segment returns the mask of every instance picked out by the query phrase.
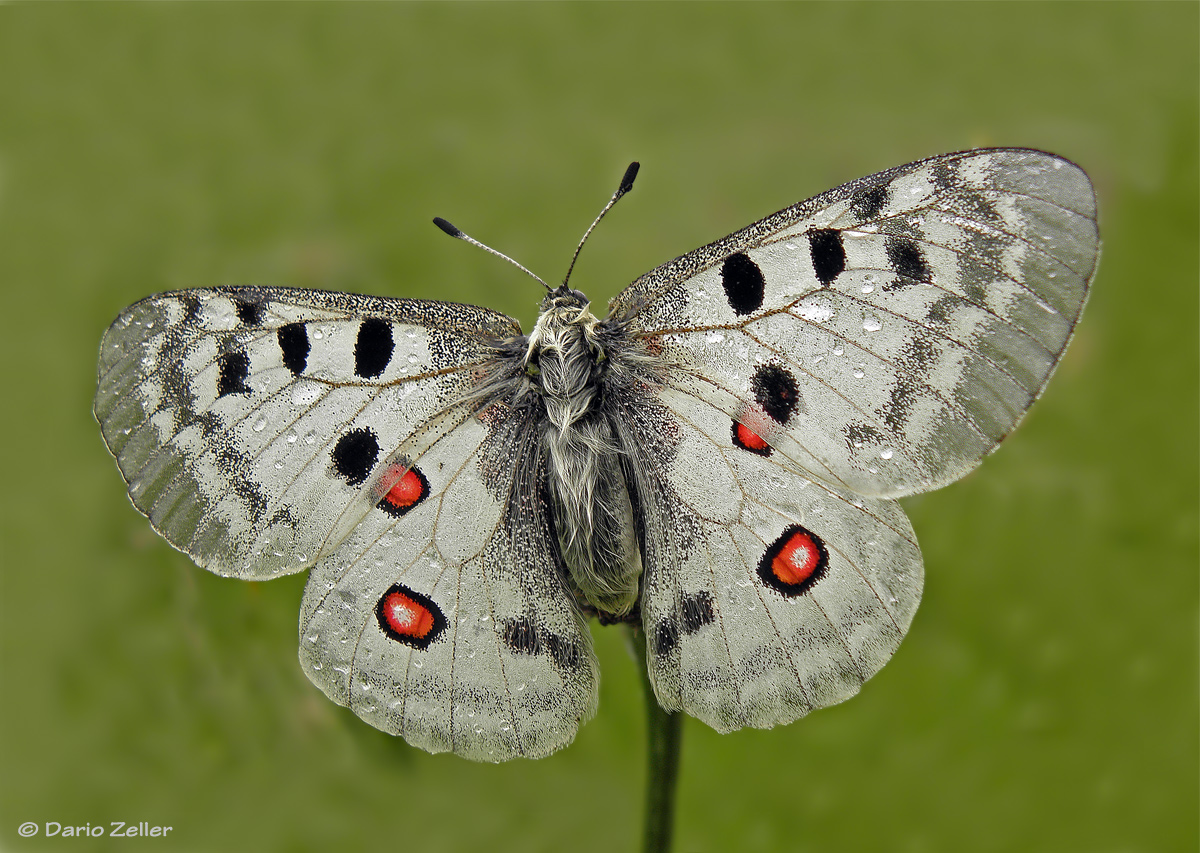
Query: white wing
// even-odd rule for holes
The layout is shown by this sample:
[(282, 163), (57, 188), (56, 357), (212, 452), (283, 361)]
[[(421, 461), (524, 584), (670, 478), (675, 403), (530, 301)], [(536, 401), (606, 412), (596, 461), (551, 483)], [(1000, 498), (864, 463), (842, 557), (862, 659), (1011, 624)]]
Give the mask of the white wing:
[(460, 422), (468, 413), (442, 410), (473, 378), (472, 371), (491, 356), (486, 340), (520, 332), (514, 321), (493, 311), (449, 303), (383, 299), (317, 291), (265, 288), (226, 288), (173, 292), (150, 297), (124, 310), (102, 339), (95, 413), (105, 440), (129, 486), (130, 498), (169, 542), (215, 573), (250, 579), (263, 579), (310, 568), (319, 557), (330, 552), (374, 503), (364, 487), (372, 470), (431, 418)]
[(641, 605), (651, 677), (660, 703), (669, 710), (682, 710), (722, 732), (791, 722), (809, 711), (847, 699), (890, 659), (912, 620), (922, 589), (922, 564), (914, 534), (898, 503), (864, 497), (800, 475), (780, 454), (749, 449), (736, 443), (729, 417), (706, 402), (671, 389), (662, 389), (655, 400), (631, 400), (624, 422), (630, 427), (626, 442), (636, 461), (642, 510), (645, 572)]
[(473, 306), (285, 289), (227, 288), (162, 294), (132, 305), (113, 323), (102, 344), (96, 414), (135, 503), (167, 540), (219, 575), (263, 579), (312, 567), (301, 615), (301, 660), (306, 672), (328, 695), (376, 726), (429, 751), (452, 751), (477, 761), (544, 756), (566, 744), (595, 708), (597, 675), (589, 634), (563, 578), (541, 496), (542, 470), (532, 412), (462, 401), (497, 356), (492, 343), (520, 332), (514, 320)]
[(1068, 161), (1039, 151), (999, 149), (952, 154), (903, 166), (841, 187), (775, 214), (729, 237), (670, 262), (638, 280), (614, 299), (611, 313), (658, 354), (682, 368), (668, 381), (684, 393), (698, 395), (758, 432), (762, 439), (813, 476), (864, 495), (893, 497), (937, 488), (966, 474), (1010, 432), (1049, 379), (1082, 309), (1098, 253), (1094, 193), (1085, 173)]
[(377, 727), (431, 752), (450, 751), (472, 760), (499, 761), (515, 757), (540, 758), (566, 745), (596, 708), (598, 675), (587, 627), (566, 588), (541, 493), (544, 478), (537, 433), (529, 411), (513, 411), (497, 402), (428, 447), (398, 482), (405, 512), (373, 510), (330, 557), (315, 566), (306, 588), (301, 616), (301, 660), (307, 674), (329, 697)]

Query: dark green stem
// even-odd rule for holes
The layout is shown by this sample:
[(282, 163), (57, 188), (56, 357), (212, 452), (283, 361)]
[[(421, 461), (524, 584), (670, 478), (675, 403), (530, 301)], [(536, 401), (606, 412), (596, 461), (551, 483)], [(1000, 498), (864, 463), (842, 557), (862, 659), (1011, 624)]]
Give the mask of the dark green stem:
[(630, 637), (641, 665), (640, 671), (647, 712), (647, 746), (648, 766), (643, 843), (643, 853), (668, 853), (671, 845), (681, 737), (681, 714), (665, 712), (658, 703), (652, 687), (647, 666), (645, 638), (631, 630)]

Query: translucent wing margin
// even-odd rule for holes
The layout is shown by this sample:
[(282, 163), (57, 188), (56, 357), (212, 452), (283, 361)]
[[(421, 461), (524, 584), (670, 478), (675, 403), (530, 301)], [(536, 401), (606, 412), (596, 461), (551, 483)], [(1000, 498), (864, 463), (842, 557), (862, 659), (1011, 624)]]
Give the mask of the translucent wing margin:
[(1085, 173), (1067, 160), (1035, 150), (995, 149), (940, 156), (864, 178), (784, 210), (644, 275), (612, 301), (612, 317), (678, 370), (667, 379), (680, 391), (710, 401), (813, 476), (864, 495), (893, 497), (937, 488), (966, 474), (1010, 432), (1042, 389), (1060, 358), (1082, 309), (1099, 252), (1094, 193)]
[(245, 287), (171, 292), (147, 298), (126, 309), (106, 332), (101, 345), (95, 412), (105, 440), (129, 486), (130, 497), (161, 535), (204, 567), (223, 575), (259, 580), (308, 568), (335, 546), (379, 498), (366, 490), (372, 473), (392, 450), (429, 423), (461, 422), (469, 412), (444, 412), (445, 404), (473, 382), (473, 371), (493, 355), (488, 342), (519, 333), (516, 322), (500, 314), (471, 306), (416, 300), (396, 300), (308, 290)]

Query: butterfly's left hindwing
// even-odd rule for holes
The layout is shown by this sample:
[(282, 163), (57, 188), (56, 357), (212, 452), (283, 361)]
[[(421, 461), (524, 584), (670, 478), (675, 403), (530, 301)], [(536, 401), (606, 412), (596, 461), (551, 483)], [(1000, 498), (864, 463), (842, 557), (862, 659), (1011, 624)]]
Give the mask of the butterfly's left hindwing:
[(401, 518), (378, 510), (365, 517), (336, 552), (314, 568), (306, 588), (301, 617), (301, 660), (307, 674), (329, 696), (375, 726), (431, 752), (450, 751), (473, 760), (500, 761), (515, 757), (543, 757), (567, 744), (596, 707), (598, 678), (588, 630), (564, 586), (543, 504), (526, 496), (538, 493), (540, 467), (537, 431), (527, 413), (497, 403), (455, 428), (427, 449), (409, 470), (417, 500)]

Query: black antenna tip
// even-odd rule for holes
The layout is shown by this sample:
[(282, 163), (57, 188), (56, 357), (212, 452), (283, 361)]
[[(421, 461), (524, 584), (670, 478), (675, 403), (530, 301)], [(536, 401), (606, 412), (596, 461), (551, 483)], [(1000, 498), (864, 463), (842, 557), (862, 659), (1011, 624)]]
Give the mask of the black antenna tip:
[(446, 220), (440, 217), (433, 217), (433, 223), (445, 233), (453, 237), (460, 238), (464, 236), (462, 232), (456, 227)]
[(640, 163), (634, 160), (627, 168), (621, 181), (618, 193), (622, 195), (632, 189), (633, 184), (640, 167)]

